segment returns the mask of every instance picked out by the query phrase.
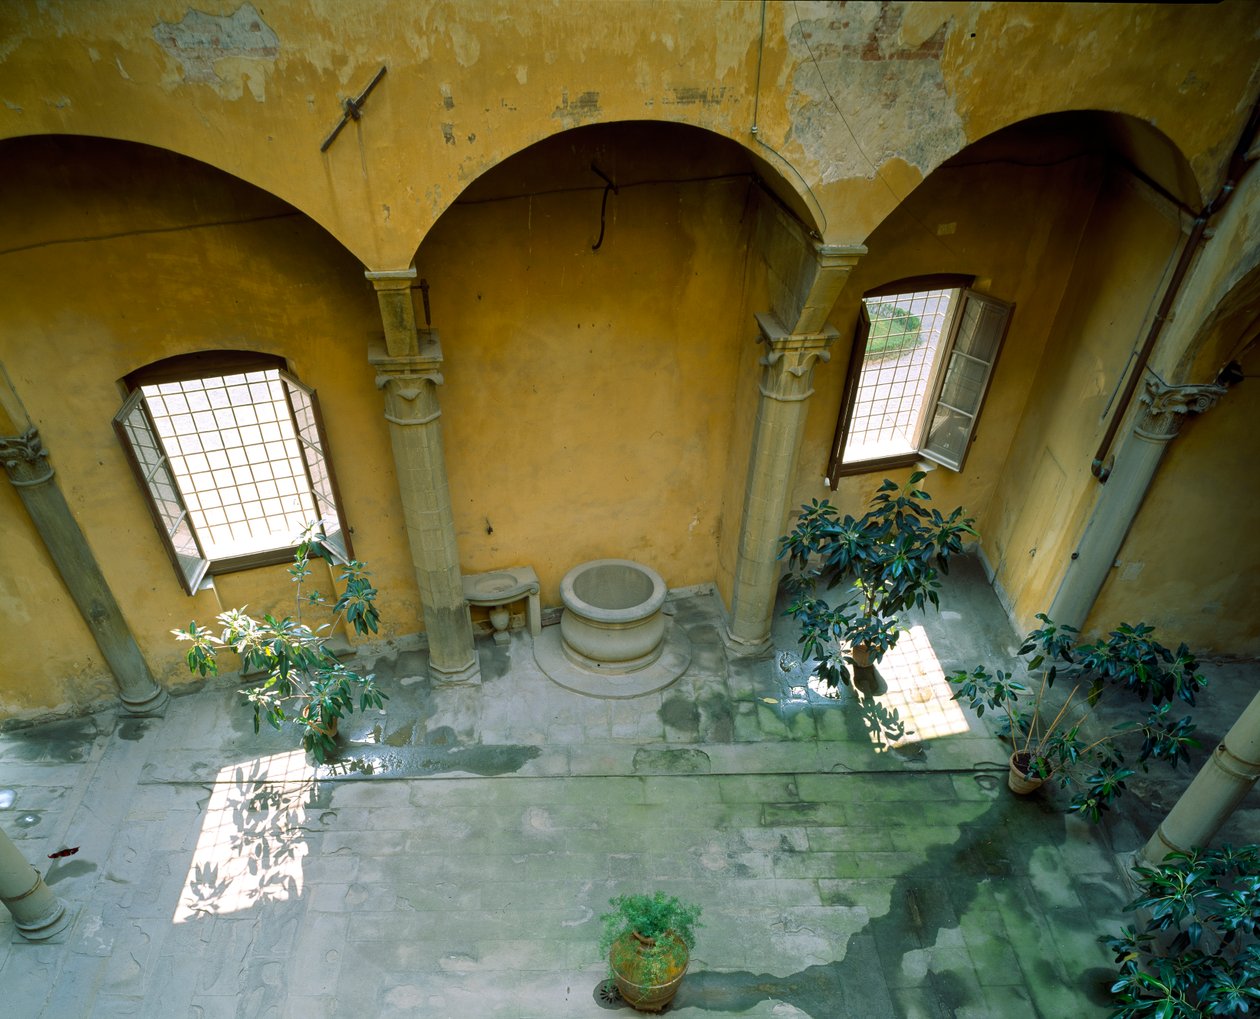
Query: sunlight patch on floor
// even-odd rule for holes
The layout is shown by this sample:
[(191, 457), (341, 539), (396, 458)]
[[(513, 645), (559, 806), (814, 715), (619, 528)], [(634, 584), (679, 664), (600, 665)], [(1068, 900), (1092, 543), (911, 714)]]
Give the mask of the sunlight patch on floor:
[(315, 789), (314, 773), (301, 749), (232, 765), (221, 770), (215, 780), (198, 842), (173, 918), (175, 924), (208, 915), (238, 912), (259, 904), (297, 898), (302, 892), (302, 861), (309, 849), (305, 838), (307, 809), (312, 806)]
[[(933, 650), (926, 630), (919, 624), (902, 632), (895, 648), (888, 652), (876, 667), (879, 674), (887, 685), (887, 691), (878, 695), (878, 701), (887, 709), (897, 711), (907, 730), (905, 736), (890, 742), (894, 746), (925, 741), (942, 736), (969, 732), (968, 722), (959, 704), (952, 699), (952, 689)], [(872, 735), (873, 742), (881, 743)]]

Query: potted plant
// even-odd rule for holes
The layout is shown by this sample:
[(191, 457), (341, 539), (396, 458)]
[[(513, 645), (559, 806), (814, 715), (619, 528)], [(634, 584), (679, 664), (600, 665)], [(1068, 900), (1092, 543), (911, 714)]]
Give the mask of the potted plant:
[[(964, 538), (978, 534), (960, 506), (946, 515), (927, 505), (932, 497), (918, 486), (926, 474), (914, 471), (903, 487), (885, 478), (863, 517), (841, 516), (826, 499), (802, 506), (795, 528), (780, 540), (779, 558), (788, 557), (790, 569), (784, 582), (794, 597), (788, 612), (801, 626), (802, 655), (817, 659), (817, 675), (833, 688), (850, 679), (850, 666), (861, 668), (876, 664), (897, 642), (900, 632), (899, 613), (913, 606), (939, 605), (940, 574), (948, 572), (949, 559), (962, 551)], [(844, 584), (844, 599), (836, 606), (816, 594), (820, 581), (829, 590)]]
[(1125, 907), (1143, 917), (1140, 930), (1130, 924), (1120, 936), (1099, 938), (1113, 951), (1119, 969), (1111, 990), (1115, 1007), (1110, 1019), (1156, 1019), (1239, 1014), (1260, 1003), (1260, 844), (1170, 853), (1158, 867), (1133, 867), (1142, 893)]
[[(1149, 759), (1163, 760), (1175, 768), (1199, 743), (1191, 734), (1195, 727), (1189, 715), (1173, 716), (1171, 711), (1175, 698), (1192, 705), (1206, 680), (1197, 673), (1198, 662), (1183, 643), (1175, 653), (1153, 639), (1152, 626), (1123, 624), (1095, 643), (1076, 645), (1077, 629), (1055, 623), (1043, 613), (1037, 615), (1043, 626), (1029, 632), (1019, 650), (1026, 671), (1037, 678), (1031, 686), (1017, 681), (1011, 673), (979, 667), (948, 676), (955, 688), (953, 700), (966, 700), (979, 716), (987, 709), (1001, 709), (1006, 716), (1002, 734), (1013, 743), (1008, 784), (1014, 793), (1027, 794), (1055, 775), (1063, 788), (1074, 782), (1073, 769), (1081, 763), (1093, 766), (1068, 808), (1095, 821), (1125, 789), (1125, 780), (1135, 773), (1127, 765), (1122, 743), (1137, 733), (1142, 737), (1137, 760), (1144, 770)], [(1137, 702), (1152, 701), (1145, 720), (1125, 721), (1093, 738), (1082, 735), (1108, 689), (1118, 690)], [(1052, 691), (1057, 677), (1070, 676), (1071, 690), (1060, 702)]]
[(218, 673), (218, 653), (226, 648), (239, 654), (242, 674), (263, 672), (262, 683), (242, 687), (245, 703), (253, 705), (255, 732), (263, 716), (277, 730), (287, 720), (295, 721), (302, 731), (301, 744), (320, 764), (336, 751), (337, 721), (354, 710), (356, 692), (360, 710), (382, 706), (387, 696), (376, 687), (373, 674), (362, 676), (347, 669), (328, 647), (328, 635), (344, 619), (360, 635), (377, 632), (379, 617), (369, 573), (363, 563), (353, 561), (345, 565), (339, 578), (346, 586), (331, 608), (332, 619), (313, 630), (303, 620), (303, 608), (327, 605), (325, 597), (317, 590), (303, 596), (303, 586), (310, 574), (310, 559), (327, 555), (317, 523), (303, 531), (289, 573), (295, 585), (295, 612), (294, 617), (250, 616), (244, 607), (223, 612), (216, 618), (222, 629), (218, 634), (191, 621), (189, 629), (172, 631), (178, 640), (192, 643), (185, 657), (189, 670), (202, 676)]
[(690, 951), (694, 946), (701, 908), (658, 891), (652, 894), (623, 895), (610, 900), (613, 911), (602, 916), (601, 953), (608, 953), (610, 977), (623, 1000), (641, 1012), (661, 1012), (673, 998), (688, 966)]

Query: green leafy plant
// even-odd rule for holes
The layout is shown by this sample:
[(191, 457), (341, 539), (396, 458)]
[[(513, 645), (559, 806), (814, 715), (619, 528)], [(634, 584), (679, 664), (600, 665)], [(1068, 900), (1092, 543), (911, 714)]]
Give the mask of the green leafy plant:
[(1110, 1019), (1188, 1019), (1192, 1017), (1241, 1014), (1260, 1004), (1260, 844), (1170, 853), (1159, 866), (1134, 868), (1142, 893), (1124, 908), (1139, 912), (1142, 923), (1125, 927), (1119, 936), (1099, 938), (1114, 952), (1119, 973), (1111, 987), (1115, 1007)]
[(657, 891), (651, 894), (622, 895), (609, 900), (614, 910), (601, 916), (602, 931), (599, 947), (600, 952), (610, 957), (610, 977), (621, 953), (628, 956), (633, 953), (639, 962), (642, 981), (649, 984), (661, 983), (667, 974), (682, 965), (687, 953), (695, 947), (695, 928), (703, 926), (699, 921), (702, 910), (698, 905), (684, 903), (676, 897)]
[[(803, 657), (816, 659), (816, 674), (832, 688), (850, 679), (854, 648), (865, 649), (873, 664), (895, 645), (900, 633), (899, 613), (912, 607), (939, 606), (940, 575), (948, 572), (950, 557), (961, 552), (965, 537), (975, 537), (974, 522), (959, 506), (946, 515), (927, 505), (931, 495), (917, 486), (927, 475), (914, 471), (903, 487), (885, 478), (864, 517), (841, 516), (826, 499), (802, 506), (795, 528), (780, 540), (779, 558), (789, 557), (789, 571), (784, 582), (794, 598), (787, 612), (799, 623)], [(844, 600), (834, 606), (816, 593), (821, 583), (828, 591), (844, 584)]]
[(226, 648), (240, 657), (242, 673), (263, 672), (262, 683), (242, 687), (245, 704), (252, 705), (256, 733), (263, 717), (277, 730), (289, 719), (302, 728), (301, 745), (320, 763), (336, 752), (335, 722), (354, 710), (356, 692), (360, 711), (382, 707), (387, 696), (377, 688), (373, 674), (362, 676), (349, 670), (328, 648), (328, 636), (343, 619), (361, 636), (377, 632), (379, 615), (375, 602), (377, 592), (363, 563), (352, 561), (344, 566), (339, 578), (346, 586), (331, 608), (332, 619), (313, 630), (303, 622), (303, 608), (328, 605), (319, 590), (303, 594), (303, 587), (310, 575), (310, 560), (326, 555), (322, 533), (314, 523), (303, 532), (289, 573), (295, 586), (295, 614), (280, 619), (268, 614), (255, 619), (244, 607), (227, 611), (216, 617), (222, 629), (217, 633), (192, 621), (186, 630), (172, 630), (177, 639), (191, 644), (185, 656), (189, 671), (204, 676), (218, 673), (218, 654)]
[[(1029, 776), (1045, 780), (1055, 776), (1064, 788), (1074, 783), (1077, 766), (1089, 767), (1068, 809), (1096, 822), (1125, 789), (1125, 780), (1136, 773), (1127, 764), (1123, 744), (1141, 736), (1136, 762), (1145, 770), (1149, 759), (1163, 760), (1175, 769), (1200, 743), (1192, 736), (1195, 726), (1189, 714), (1174, 716), (1171, 709), (1176, 699), (1194, 706), (1197, 692), (1206, 685), (1195, 658), (1183, 643), (1174, 653), (1154, 639), (1152, 626), (1123, 624), (1095, 643), (1077, 645), (1078, 630), (1037, 614), (1042, 626), (1029, 632), (1019, 650), (1026, 672), (1035, 678), (1031, 686), (1002, 670), (989, 671), (983, 666), (949, 675), (954, 700), (964, 700), (981, 716), (988, 707), (1005, 713), (1004, 734), (1012, 740), (1018, 768)], [(1109, 688), (1136, 702), (1152, 702), (1145, 719), (1122, 722), (1101, 735), (1085, 736), (1091, 718)], [(1050, 698), (1056, 679), (1066, 677), (1072, 688), (1061, 703)]]

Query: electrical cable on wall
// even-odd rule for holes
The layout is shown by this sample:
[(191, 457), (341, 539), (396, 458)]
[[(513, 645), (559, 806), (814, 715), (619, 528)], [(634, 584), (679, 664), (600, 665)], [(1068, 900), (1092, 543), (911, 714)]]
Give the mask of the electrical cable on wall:
[(599, 235), (591, 250), (598, 251), (602, 245), (605, 234), (607, 199), (610, 191), (614, 194), (618, 193), (618, 188), (611, 178), (602, 171), (593, 161), (590, 169), (606, 182), (601, 202)]

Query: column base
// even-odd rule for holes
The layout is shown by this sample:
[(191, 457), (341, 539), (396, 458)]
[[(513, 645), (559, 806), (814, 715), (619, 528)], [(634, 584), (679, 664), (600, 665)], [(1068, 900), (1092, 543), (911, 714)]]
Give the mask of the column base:
[(769, 635), (755, 641), (750, 641), (735, 635), (730, 629), (729, 624), (724, 624), (720, 630), (720, 636), (727, 651), (738, 657), (747, 657), (751, 658), (768, 656), (773, 651), (773, 643)]
[(51, 892), (38, 871), (34, 871), (36, 883), (26, 892), (13, 898), (2, 900), (12, 915), (18, 935), (27, 942), (48, 942), (66, 930), (74, 920), (74, 915), (68, 908), (65, 902)]
[(76, 914), (68, 908), (66, 904), (58, 899), (58, 908), (54, 913), (40, 921), (29, 924), (19, 922), (15, 924), (18, 935), (26, 942), (42, 943), (59, 940), (60, 936), (72, 925)]
[(1135, 862), (1141, 865), (1151, 867), (1159, 866), (1169, 853), (1183, 850), (1169, 842), (1164, 833), (1162, 822), (1149, 840), (1135, 855)]
[(464, 667), (453, 670), (449, 670), (438, 667), (430, 661), (428, 669), (430, 677), (434, 682), (443, 686), (464, 685), (482, 685), (478, 653), (474, 650), (471, 662)]
[(125, 694), (120, 694), (120, 709), (119, 714), (126, 717), (164, 717), (170, 699), (168, 691), (160, 686), (155, 686), (154, 691), (149, 696), (139, 699), (132, 698)]

